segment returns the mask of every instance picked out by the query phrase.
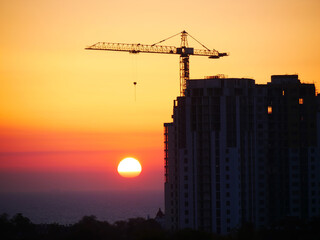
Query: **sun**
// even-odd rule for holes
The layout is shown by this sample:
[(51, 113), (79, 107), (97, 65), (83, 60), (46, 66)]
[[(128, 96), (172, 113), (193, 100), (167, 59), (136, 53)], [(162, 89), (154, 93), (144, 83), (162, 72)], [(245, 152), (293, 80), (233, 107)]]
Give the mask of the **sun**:
[(140, 175), (142, 168), (140, 162), (134, 158), (129, 157), (120, 161), (120, 162), (118, 165), (118, 166), (117, 170), (120, 176), (128, 178), (136, 177)]

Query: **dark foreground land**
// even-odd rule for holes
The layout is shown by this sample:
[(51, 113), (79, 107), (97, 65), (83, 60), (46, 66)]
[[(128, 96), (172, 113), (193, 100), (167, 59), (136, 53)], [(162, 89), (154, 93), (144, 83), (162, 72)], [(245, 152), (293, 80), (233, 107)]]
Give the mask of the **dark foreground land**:
[(234, 229), (229, 235), (221, 236), (210, 233), (188, 229), (176, 231), (168, 231), (163, 229), (159, 223), (152, 219), (135, 218), (124, 221), (118, 221), (113, 224), (103, 221), (97, 220), (95, 216), (85, 216), (78, 222), (72, 225), (61, 225), (56, 223), (48, 224), (34, 224), (27, 218), (21, 214), (17, 214), (10, 219), (6, 213), (0, 216), (0, 239), (11, 240), (22, 240), (27, 239), (38, 240), (67, 240), (71, 239), (80, 240), (88, 239), (93, 240), (162, 240), (240, 240), (282, 240), (286, 239), (291, 240), (320, 240), (320, 219), (315, 219), (308, 223), (296, 220), (287, 220), (271, 228), (257, 231), (253, 229), (252, 224), (247, 224), (238, 229)]

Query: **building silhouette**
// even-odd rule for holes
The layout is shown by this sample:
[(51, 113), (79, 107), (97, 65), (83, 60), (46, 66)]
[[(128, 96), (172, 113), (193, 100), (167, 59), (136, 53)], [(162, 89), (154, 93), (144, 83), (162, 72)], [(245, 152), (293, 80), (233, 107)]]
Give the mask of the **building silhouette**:
[(269, 226), (274, 223), (289, 218), (309, 219), (320, 214), (320, 95), (316, 96), (314, 84), (301, 83), (297, 75), (274, 75), (268, 84), (255, 84), (254, 79), (213, 77), (199, 80), (188, 80), (185, 95), (177, 98), (174, 102), (173, 115), (173, 123), (164, 123), (165, 129), (165, 220), (167, 229), (191, 228), (225, 234), (247, 222), (253, 223), (257, 228)]

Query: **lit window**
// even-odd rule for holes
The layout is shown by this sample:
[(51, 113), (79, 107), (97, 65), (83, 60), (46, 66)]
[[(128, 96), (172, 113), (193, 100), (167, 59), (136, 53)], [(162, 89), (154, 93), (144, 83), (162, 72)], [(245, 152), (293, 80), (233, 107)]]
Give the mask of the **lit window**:
[(272, 106), (268, 106), (268, 114), (272, 114)]
[(299, 98), (299, 104), (303, 104), (303, 98)]
[(283, 89), (282, 93), (283, 97), (285, 95), (285, 91)]

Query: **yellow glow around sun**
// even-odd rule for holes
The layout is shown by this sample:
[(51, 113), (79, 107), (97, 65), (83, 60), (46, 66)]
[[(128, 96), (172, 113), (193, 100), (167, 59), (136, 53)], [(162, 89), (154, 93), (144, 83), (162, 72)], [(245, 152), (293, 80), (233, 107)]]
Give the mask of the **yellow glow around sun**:
[(142, 168), (140, 162), (137, 160), (133, 158), (126, 158), (122, 160), (121, 160), (119, 164), (117, 169), (119, 174), (123, 177), (125, 177), (129, 178), (138, 176), (141, 172)]

